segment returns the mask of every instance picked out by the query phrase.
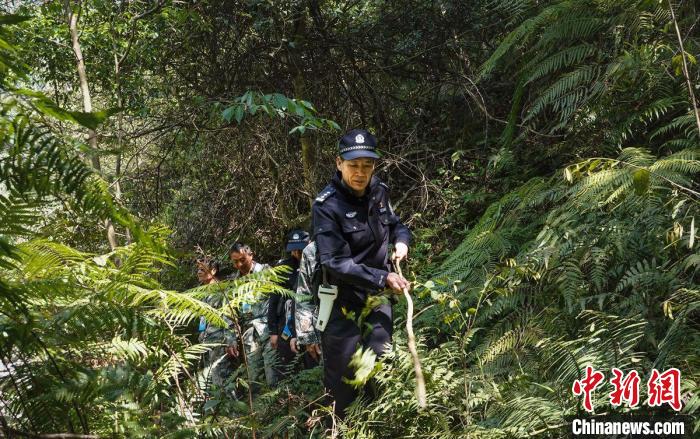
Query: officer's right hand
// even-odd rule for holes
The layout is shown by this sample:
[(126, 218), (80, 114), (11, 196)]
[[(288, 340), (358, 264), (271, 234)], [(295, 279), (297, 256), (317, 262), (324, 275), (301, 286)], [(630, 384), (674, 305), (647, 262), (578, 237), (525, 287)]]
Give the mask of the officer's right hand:
[(396, 273), (392, 272), (388, 274), (386, 282), (386, 286), (391, 289), (397, 294), (401, 294), (405, 288), (407, 290), (410, 286), (410, 282), (403, 277)]
[(321, 349), (319, 343), (314, 343), (316, 344), (310, 344), (306, 345), (306, 352), (308, 352), (311, 357), (316, 361), (318, 361), (321, 353)]
[(278, 343), (278, 335), (273, 334), (271, 335), (270, 336), (270, 344), (272, 348), (273, 349), (277, 349)]
[(231, 346), (227, 346), (225, 350), (227, 355), (233, 358), (237, 358), (239, 354), (238, 349), (236, 345), (229, 345)]

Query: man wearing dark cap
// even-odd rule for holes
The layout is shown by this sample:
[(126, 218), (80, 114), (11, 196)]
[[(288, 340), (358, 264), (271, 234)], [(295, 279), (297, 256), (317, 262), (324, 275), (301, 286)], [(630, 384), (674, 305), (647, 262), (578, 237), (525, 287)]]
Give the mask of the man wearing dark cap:
[(336, 162), (337, 170), (330, 183), (317, 197), (312, 208), (315, 241), (324, 279), (319, 290), (319, 297), (325, 295), (334, 296), (328, 317), (324, 323), (323, 301), (319, 307), (318, 329), (322, 329), (322, 347), (324, 363), (324, 382), (335, 401), (335, 413), (342, 418), (347, 407), (357, 396), (356, 390), (342, 378), (352, 379), (355, 373), (349, 365), (351, 358), (358, 348), (371, 349), (378, 357), (383, 354), (392, 337), (393, 323), (391, 303), (386, 300), (368, 311), (361, 328), (356, 321), (348, 317), (352, 315), (359, 316), (370, 298), (387, 289), (399, 294), (410, 285), (406, 279), (390, 271), (389, 244), (394, 244), (394, 258), (400, 260), (406, 257), (411, 236), (407, 227), (402, 224), (389, 202), (389, 187), (373, 175), (378, 157), (376, 150), (377, 139), (366, 130), (357, 129), (348, 132), (339, 141)]
[[(295, 355), (290, 346), (290, 341), (294, 336), (295, 325), (293, 308), (294, 303), (292, 298), (285, 298), (278, 294), (272, 294), (269, 299), (268, 318), (268, 328), (270, 335), (270, 346), (277, 351), (279, 358), (279, 363), (276, 368), (277, 380), (287, 374)], [(275, 266), (286, 265), (292, 269), (283, 285), (285, 289), (294, 292), (296, 288), (299, 266), (303, 250), (309, 242), (309, 235), (305, 230), (295, 229), (288, 233), (285, 251), (289, 253), (289, 257), (278, 261)]]

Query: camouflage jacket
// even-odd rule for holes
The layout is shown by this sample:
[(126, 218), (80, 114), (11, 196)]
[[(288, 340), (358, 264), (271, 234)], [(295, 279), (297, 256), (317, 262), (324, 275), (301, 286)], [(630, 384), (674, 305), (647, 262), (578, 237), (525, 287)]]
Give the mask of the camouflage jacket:
[(315, 328), (318, 312), (317, 306), (312, 291), (312, 279), (317, 263), (317, 254), (315, 242), (311, 242), (303, 251), (300, 263), (296, 290), (297, 296), (296, 300), (294, 317), (296, 334), (299, 344), (304, 345), (319, 343), (320, 339)]
[[(200, 317), (200, 328), (199, 341), (203, 343), (221, 343), (230, 346), (236, 344), (237, 337), (236, 336), (232, 320), (228, 317), (224, 316), (223, 319), (227, 326), (224, 328), (209, 324), (204, 317)], [(215, 308), (221, 310), (223, 304), (220, 297), (208, 296), (202, 301)]]
[[(268, 299), (266, 297), (253, 304), (244, 304), (241, 313), (241, 328), (244, 332), (246, 328), (253, 326), (260, 337), (267, 334), (267, 313)], [(232, 345), (236, 344), (237, 338), (233, 326), (233, 322), (227, 317), (223, 317), (228, 327), (222, 328), (204, 323), (206, 325), (204, 331), (200, 333), (199, 338), (201, 342), (214, 343), (223, 343), (227, 345)], [(221, 309), (222, 303), (212, 297), (208, 297), (204, 300), (211, 306)], [(261, 271), (270, 267), (266, 264), (262, 264), (255, 262), (252, 271), (253, 273)], [(227, 278), (227, 280), (233, 280), (240, 277), (240, 273), (237, 270), (234, 274)]]
[[(267, 325), (267, 318), (269, 302), (269, 296), (261, 297), (257, 302), (250, 304), (244, 303), (241, 309), (242, 329), (243, 331), (252, 326), (259, 337), (262, 337), (268, 334)], [(251, 272), (256, 273), (268, 268), (270, 268), (269, 265), (255, 262), (251, 271)], [(229, 279), (236, 279), (241, 277), (239, 272), (237, 272)]]

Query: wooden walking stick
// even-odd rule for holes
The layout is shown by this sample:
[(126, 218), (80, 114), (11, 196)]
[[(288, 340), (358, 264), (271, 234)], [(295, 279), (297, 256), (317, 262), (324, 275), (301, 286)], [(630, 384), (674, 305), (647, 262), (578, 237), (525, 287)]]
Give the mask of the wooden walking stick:
[[(413, 362), (416, 381), (416, 394), (418, 402), (420, 408), (426, 408), (426, 395), (425, 382), (419, 357), (417, 351), (416, 343), (413, 328), (413, 303), (407, 287), (403, 289), (403, 294), (407, 302), (407, 316), (406, 327), (408, 338), (408, 346)], [(399, 276), (403, 277), (399, 260), (393, 259), (392, 261), (395, 269)]]

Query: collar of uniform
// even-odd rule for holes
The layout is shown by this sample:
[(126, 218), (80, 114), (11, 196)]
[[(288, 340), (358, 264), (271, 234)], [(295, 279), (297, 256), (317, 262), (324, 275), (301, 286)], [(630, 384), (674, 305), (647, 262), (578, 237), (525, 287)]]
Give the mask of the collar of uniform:
[(347, 187), (342, 178), (340, 171), (336, 171), (335, 175), (333, 177), (332, 181), (337, 190), (343, 194), (347, 198), (359, 202), (366, 202), (376, 191), (380, 184), (379, 178), (373, 175), (369, 185), (366, 189), (364, 195), (360, 197), (354, 194), (351, 189)]

